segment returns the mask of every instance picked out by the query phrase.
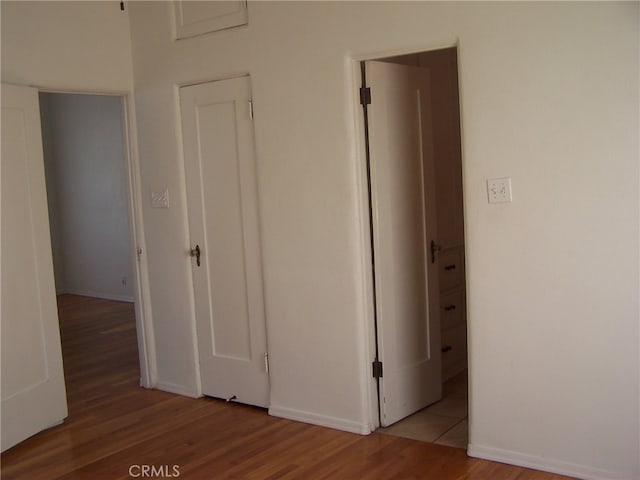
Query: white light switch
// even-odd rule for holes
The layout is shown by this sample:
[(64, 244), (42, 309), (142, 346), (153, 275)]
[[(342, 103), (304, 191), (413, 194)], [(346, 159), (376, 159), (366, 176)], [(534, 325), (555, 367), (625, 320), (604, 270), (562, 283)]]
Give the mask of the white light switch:
[(151, 204), (152, 208), (169, 208), (169, 193), (167, 188), (162, 192), (151, 192)]
[(503, 203), (512, 201), (511, 182), (510, 176), (505, 178), (489, 179), (487, 181), (487, 190), (489, 203)]

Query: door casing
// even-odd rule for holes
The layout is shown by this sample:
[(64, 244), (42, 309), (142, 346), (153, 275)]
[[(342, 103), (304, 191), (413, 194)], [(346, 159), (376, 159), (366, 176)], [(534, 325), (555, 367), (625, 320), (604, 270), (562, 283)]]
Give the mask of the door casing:
[[(360, 398), (362, 411), (367, 413), (370, 431), (373, 431), (380, 427), (377, 381), (372, 376), (371, 365), (376, 356), (376, 341), (374, 319), (374, 303), (372, 254), (370, 214), (371, 207), (368, 197), (368, 178), (364, 119), (360, 102), (361, 66), (362, 62), (455, 47), (460, 52), (459, 42), (425, 46), (422, 48), (405, 48), (373, 52), (350, 57), (351, 95), (353, 110), (353, 127), (355, 158), (356, 158), (355, 175), (358, 205), (358, 226), (361, 249), (360, 264), (362, 282), (361, 287), (360, 313), (363, 320), (360, 330), (361, 339), (364, 343), (364, 347), (361, 351), (360, 365), (362, 394)], [(468, 373), (470, 384), (473, 374), (471, 361), (468, 359)], [(471, 350), (472, 339), (467, 326), (468, 349)], [(469, 421), (471, 422), (471, 409), (469, 409)], [(462, 110), (462, 97), (459, 102)]]
[(37, 86), (39, 93), (60, 93), (64, 94), (113, 96), (121, 98), (122, 112), (125, 176), (130, 237), (134, 261), (132, 262), (136, 324), (140, 369), (140, 385), (145, 388), (154, 388), (157, 383), (157, 368), (152, 318), (151, 311), (147, 256), (144, 229), (142, 218), (142, 204), (140, 176), (140, 170), (135, 122), (135, 108), (131, 92), (119, 91), (65, 90), (48, 88), (44, 86)]

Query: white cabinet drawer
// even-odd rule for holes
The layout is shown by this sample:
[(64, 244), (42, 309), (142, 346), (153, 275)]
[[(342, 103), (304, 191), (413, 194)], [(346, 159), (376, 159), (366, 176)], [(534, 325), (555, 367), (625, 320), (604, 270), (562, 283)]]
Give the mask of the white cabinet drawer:
[(461, 285), (463, 265), (462, 264), (462, 256), (459, 250), (451, 250), (442, 253), (439, 259), (439, 284), (440, 291), (445, 291)]
[(441, 330), (448, 330), (454, 328), (464, 322), (464, 318), (465, 318), (463, 310), (464, 308), (462, 291), (458, 290), (442, 296), (440, 300), (441, 320)]
[(466, 359), (466, 325), (462, 324), (448, 331), (443, 331), (441, 340), (443, 369), (447, 369), (448, 366), (455, 364)]

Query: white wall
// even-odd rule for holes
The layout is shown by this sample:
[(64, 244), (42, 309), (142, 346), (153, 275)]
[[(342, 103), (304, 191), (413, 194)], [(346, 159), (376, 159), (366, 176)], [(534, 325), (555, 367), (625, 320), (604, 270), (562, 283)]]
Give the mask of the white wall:
[[(267, 314), (272, 373), (272, 403), (282, 411), (299, 412), (312, 420), (366, 431), (369, 421), (367, 394), (369, 366), (364, 356), (363, 244), (361, 196), (358, 187), (363, 172), (358, 158), (350, 59), (407, 53), (459, 43), (470, 333), (472, 453), (574, 473), (581, 477), (637, 478), (639, 429), (638, 234), (638, 3), (438, 3), (416, 2), (249, 3), (249, 27), (172, 42), (170, 2), (129, 2), (123, 14), (117, 2), (4, 2), (0, 3), (2, 22), (2, 81), (66, 90), (130, 91), (132, 83), (128, 29), (131, 16), (145, 201), (153, 189), (170, 187), (172, 208), (145, 212), (157, 338), (159, 376), (163, 385), (194, 394), (198, 390), (189, 265), (184, 253), (189, 245), (179, 144), (176, 85), (250, 72), (254, 83), (256, 140), (264, 249)], [(512, 176), (515, 202), (499, 206), (486, 204), (485, 178)]]
[(54, 201), (49, 206), (52, 234), (52, 245), (56, 270), (56, 287), (59, 293), (71, 293), (125, 301), (134, 301), (131, 277), (131, 240), (127, 204), (121, 98), (116, 96), (53, 94), (42, 94), (40, 102), (44, 143), (49, 147), (45, 149), (45, 164), (49, 199)]
[(49, 95), (39, 94), (40, 120), (43, 148), (43, 158), (45, 173), (46, 190), (52, 253), (54, 269), (54, 276), (56, 288), (56, 294), (60, 293), (60, 286), (64, 281), (65, 276), (62, 249), (62, 245), (60, 227), (60, 221), (58, 218), (59, 207), (56, 192), (56, 184), (55, 179), (57, 174), (54, 160), (54, 148), (52, 132), (52, 122), (50, 116), (50, 111), (47, 107)]
[(1, 21), (1, 32), (2, 82), (73, 91), (130, 91), (132, 83), (131, 56), (128, 11), (120, 12), (119, 2), (102, 2), (2, 1), (0, 5)]
[[(2, 82), (33, 86), (48, 90), (87, 92), (128, 92), (132, 90), (132, 70), (128, 12), (121, 12), (117, 2), (62, 2), (2, 1), (0, 5), (1, 37)], [(62, 256), (57, 254), (54, 258), (57, 277), (64, 269), (60, 262)], [(52, 233), (53, 249), (58, 250), (58, 233), (55, 225)], [(52, 144), (44, 138), (44, 151), (51, 153)], [(49, 202), (57, 202), (50, 191), (48, 197)]]
[[(0, 3), (2, 82), (34, 86), (42, 90), (93, 93), (114, 93), (127, 96), (127, 112), (128, 130), (133, 133), (130, 139), (131, 160), (135, 166), (137, 154), (135, 128), (130, 125), (135, 124), (135, 113), (131, 99), (133, 87), (131, 49), (129, 30), (129, 11), (121, 12), (118, 1), (91, 2), (72, 1), (64, 2), (1, 1)], [(138, 263), (138, 276), (135, 287), (141, 301), (136, 303), (136, 316), (138, 331), (138, 342), (142, 369), (141, 381), (144, 386), (152, 386), (155, 376), (153, 334), (151, 323), (151, 307), (147, 297), (140, 297), (141, 286), (147, 282), (144, 233), (139, 228), (134, 232), (137, 244), (143, 248), (142, 261)], [(139, 199), (133, 197), (132, 202), (136, 207), (134, 223), (141, 224), (137, 204)], [(129, 182), (135, 185), (137, 180), (134, 166)]]
[[(268, 334), (272, 377), (272, 411), (357, 431), (369, 430), (367, 394), (370, 359), (365, 358), (364, 249), (361, 160), (357, 153), (356, 118), (351, 59), (390, 55), (459, 44), (468, 279), (471, 380), (471, 453), (588, 477), (637, 478), (639, 437), (638, 168), (638, 3), (604, 3), (250, 2), (248, 27), (173, 42), (170, 2), (129, 2), (144, 199), (155, 189), (169, 187), (173, 205), (167, 210), (152, 210), (145, 201), (145, 227), (148, 238), (159, 374), (163, 384), (197, 394), (198, 386), (193, 338), (193, 313), (179, 125), (177, 86), (250, 72), (253, 81)], [(514, 202), (502, 205), (487, 205), (485, 179), (512, 176)]]

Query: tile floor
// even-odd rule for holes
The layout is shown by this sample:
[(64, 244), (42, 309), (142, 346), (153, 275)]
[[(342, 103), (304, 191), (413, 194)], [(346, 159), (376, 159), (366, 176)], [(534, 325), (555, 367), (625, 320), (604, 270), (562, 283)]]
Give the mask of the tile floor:
[(466, 370), (442, 384), (443, 386), (443, 399), (388, 427), (377, 429), (380, 433), (466, 449), (468, 441), (468, 399), (467, 387), (468, 379)]

